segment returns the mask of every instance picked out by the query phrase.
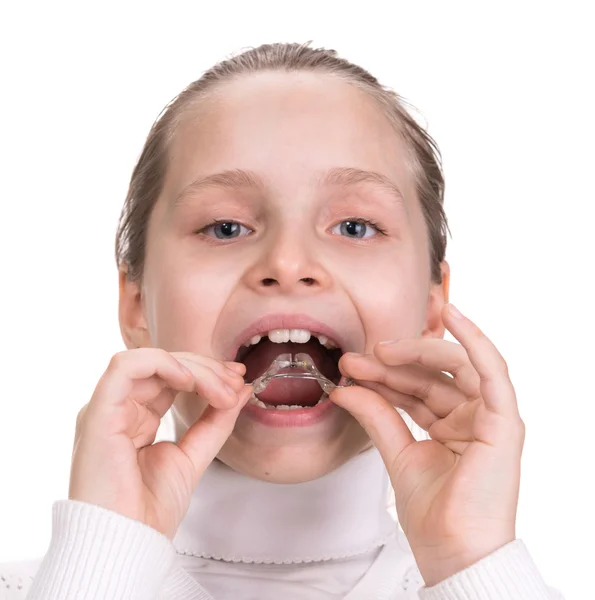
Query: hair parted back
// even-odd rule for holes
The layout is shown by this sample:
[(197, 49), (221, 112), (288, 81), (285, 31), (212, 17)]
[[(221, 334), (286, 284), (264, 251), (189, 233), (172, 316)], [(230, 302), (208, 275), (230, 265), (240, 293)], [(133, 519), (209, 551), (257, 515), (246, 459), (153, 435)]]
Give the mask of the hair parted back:
[(275, 43), (252, 48), (217, 64), (203, 74), (201, 78), (189, 85), (165, 107), (153, 125), (132, 174), (127, 195), (120, 216), (116, 237), (116, 260), (119, 267), (125, 264), (128, 278), (135, 281), (142, 280), (148, 222), (154, 206), (161, 192), (167, 168), (168, 147), (174, 135), (179, 117), (220, 83), (237, 77), (265, 71), (309, 71), (338, 77), (366, 92), (377, 101), (397, 131), (403, 138), (409, 151), (408, 162), (414, 178), (416, 190), (428, 231), (432, 283), (441, 283), (440, 264), (445, 258), (448, 224), (443, 206), (445, 186), (440, 152), (435, 141), (415, 120), (406, 108), (408, 103), (395, 92), (383, 86), (368, 71), (338, 56), (336, 51), (322, 48), (311, 48), (309, 44)]

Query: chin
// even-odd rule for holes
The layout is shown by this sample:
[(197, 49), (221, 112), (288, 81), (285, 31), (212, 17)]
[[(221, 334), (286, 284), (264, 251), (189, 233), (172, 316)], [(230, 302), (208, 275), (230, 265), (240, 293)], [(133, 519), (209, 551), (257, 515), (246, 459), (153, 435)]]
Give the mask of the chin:
[(282, 484), (295, 484), (314, 480), (330, 473), (344, 464), (349, 460), (372, 445), (364, 430), (354, 421), (355, 425), (346, 428), (341, 436), (332, 443), (325, 444), (319, 439), (317, 443), (312, 440), (294, 440), (269, 439), (266, 444), (250, 444), (234, 435), (231, 436), (217, 457), (222, 462), (238, 473), (267, 482)]

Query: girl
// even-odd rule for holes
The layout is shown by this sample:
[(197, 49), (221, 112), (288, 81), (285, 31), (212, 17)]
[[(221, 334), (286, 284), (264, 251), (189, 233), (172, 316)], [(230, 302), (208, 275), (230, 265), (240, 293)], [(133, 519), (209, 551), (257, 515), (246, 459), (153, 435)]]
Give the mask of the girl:
[[(406, 112), (401, 99), (364, 70), (325, 50), (290, 43), (256, 47), (214, 67), (177, 97), (154, 124), (132, 176), (117, 236), (116, 252), (120, 276), (119, 322), (127, 351), (115, 354), (77, 420), (68, 499), (54, 503), (52, 540), (46, 556), (27, 574), (13, 570), (4, 574), (4, 597), (37, 599), (377, 599), (561, 598), (545, 584), (515, 529), (524, 429), (504, 359), (482, 331), (448, 304), (449, 268), (445, 255), (447, 222), (443, 209), (444, 184), (436, 145)], [(277, 378), (255, 396), (253, 382), (281, 355), (307, 353), (320, 373), (339, 386), (323, 394), (317, 381)], [(161, 418), (171, 409), (176, 439), (154, 443)], [(406, 414), (429, 435), (417, 441), (402, 417)], [(399, 528), (391, 516), (388, 497), (394, 489)], [(442, 340), (446, 327), (461, 344)]]

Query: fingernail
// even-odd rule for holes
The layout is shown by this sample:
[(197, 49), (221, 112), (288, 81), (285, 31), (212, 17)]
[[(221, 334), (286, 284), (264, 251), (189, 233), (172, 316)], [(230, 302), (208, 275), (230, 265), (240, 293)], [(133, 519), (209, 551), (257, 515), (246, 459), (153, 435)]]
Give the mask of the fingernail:
[(244, 364), (243, 363), (231, 362), (225, 362), (224, 365), (227, 369), (234, 373), (236, 373), (242, 375), (244, 374), (246, 368)]
[(397, 342), (393, 340), (387, 340), (385, 341), (381, 341), (380, 340), (379, 345), (389, 345), (394, 344)]
[(454, 318), (460, 319), (464, 316), (461, 313), (453, 304), (449, 304), (448, 307), (449, 314)]
[(235, 398), (237, 394), (236, 394), (235, 390), (228, 385), (224, 383), (224, 386), (227, 391), (229, 394), (231, 396)]

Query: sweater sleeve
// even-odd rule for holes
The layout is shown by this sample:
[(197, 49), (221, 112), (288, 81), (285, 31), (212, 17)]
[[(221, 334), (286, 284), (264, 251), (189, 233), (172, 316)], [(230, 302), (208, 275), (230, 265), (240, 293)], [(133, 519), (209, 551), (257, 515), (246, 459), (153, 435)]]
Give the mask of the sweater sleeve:
[(522, 540), (517, 539), (504, 546), (465, 569), (429, 588), (425, 587), (418, 590), (419, 600), (466, 600), (478, 598), (485, 600), (507, 600), (515, 598), (526, 600), (564, 600), (560, 592), (547, 586)]
[(48, 550), (39, 567), (27, 596), (27, 600), (120, 600), (150, 600), (156, 598), (174, 562), (175, 548), (168, 538), (149, 526), (98, 506), (73, 500), (60, 500), (53, 504), (52, 534)]

